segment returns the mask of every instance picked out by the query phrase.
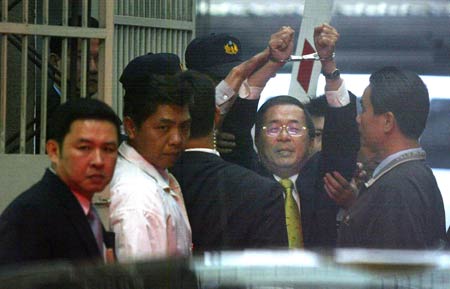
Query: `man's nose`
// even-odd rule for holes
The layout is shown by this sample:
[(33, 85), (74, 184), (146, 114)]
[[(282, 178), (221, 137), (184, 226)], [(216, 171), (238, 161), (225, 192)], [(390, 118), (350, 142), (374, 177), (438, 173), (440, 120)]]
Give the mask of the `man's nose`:
[(287, 141), (291, 140), (291, 137), (289, 133), (288, 132), (287, 127), (285, 127), (283, 126), (277, 137), (277, 140), (282, 141)]
[(182, 131), (179, 129), (178, 128), (174, 128), (170, 136), (169, 143), (172, 145), (180, 145), (182, 142), (184, 137)]
[(97, 73), (98, 71), (98, 66), (97, 59), (95, 57), (91, 56), (88, 61), (89, 61), (89, 72), (92, 73)]
[(104, 162), (104, 158), (103, 153), (101, 149), (95, 149), (93, 152), (92, 160), (92, 164), (95, 166), (103, 166)]

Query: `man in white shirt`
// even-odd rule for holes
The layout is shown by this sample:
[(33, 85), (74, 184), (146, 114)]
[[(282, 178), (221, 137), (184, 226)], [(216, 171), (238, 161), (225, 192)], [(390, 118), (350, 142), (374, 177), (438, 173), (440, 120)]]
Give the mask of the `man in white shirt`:
[(111, 192), (110, 220), (112, 228), (116, 234), (116, 250), (119, 261), (189, 255), (191, 251), (191, 231), (184, 204), (184, 200), (176, 180), (167, 170), (176, 160), (183, 150), (190, 133), (190, 117), (188, 107), (189, 98), (176, 93), (176, 79), (175, 74), (181, 71), (180, 61), (176, 55), (168, 53), (142, 55), (131, 61), (125, 69), (120, 79), (125, 89), (124, 101), (123, 122), (128, 138), (119, 148), (119, 156), (114, 176), (110, 186)]

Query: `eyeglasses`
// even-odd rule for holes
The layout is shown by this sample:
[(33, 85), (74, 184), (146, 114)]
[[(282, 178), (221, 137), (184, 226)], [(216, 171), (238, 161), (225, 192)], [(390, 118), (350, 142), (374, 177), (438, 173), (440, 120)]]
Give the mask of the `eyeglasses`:
[(262, 130), (264, 130), (266, 135), (270, 137), (276, 137), (280, 134), (283, 129), (286, 129), (286, 131), (290, 136), (295, 137), (300, 137), (306, 134), (307, 129), (305, 126), (301, 127), (285, 125), (280, 126), (278, 125), (271, 125), (269, 126), (264, 126), (263, 125)]

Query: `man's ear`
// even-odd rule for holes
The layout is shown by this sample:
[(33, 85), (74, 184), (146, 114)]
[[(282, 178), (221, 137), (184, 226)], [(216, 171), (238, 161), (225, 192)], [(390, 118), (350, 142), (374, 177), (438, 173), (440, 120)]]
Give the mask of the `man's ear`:
[(389, 132), (394, 128), (396, 124), (396, 120), (394, 114), (391, 112), (387, 112), (385, 113), (384, 114), (385, 118), (384, 129), (385, 132)]
[(214, 122), (214, 127), (216, 128), (220, 128), (222, 119), (220, 111), (220, 110), (216, 105), (215, 109)]
[(59, 145), (56, 140), (51, 139), (47, 141), (46, 146), (46, 150), (49, 157), (52, 163), (52, 164), (56, 164), (58, 161), (60, 157), (60, 150)]
[(136, 131), (137, 129), (135, 123), (130, 117), (126, 116), (123, 120), (123, 123), (125, 131), (129, 139), (134, 139), (136, 136)]

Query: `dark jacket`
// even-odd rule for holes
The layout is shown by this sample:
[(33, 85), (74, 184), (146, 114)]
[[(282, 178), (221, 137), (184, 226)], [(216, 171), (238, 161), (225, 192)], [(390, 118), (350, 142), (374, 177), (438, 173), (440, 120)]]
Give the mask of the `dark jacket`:
[[(348, 181), (352, 178), (356, 165), (357, 154), (359, 150), (359, 134), (356, 119), (356, 97), (350, 93), (350, 97), (351, 103), (344, 107), (338, 108), (328, 108), (325, 117), (324, 130), (322, 140), (322, 149), (321, 153), (310, 158), (300, 171), (296, 182), (296, 186), (299, 192), (301, 201), (301, 215), (305, 248), (322, 247), (336, 247), (337, 231), (336, 215), (339, 209), (335, 202), (329, 198), (324, 188), (323, 177), (326, 172), (339, 171)], [(273, 173), (269, 172), (263, 167), (261, 163), (257, 162), (253, 169), (260, 174), (274, 180)], [(242, 160), (246, 160), (251, 159), (250, 155), (254, 154), (253, 149), (246, 145), (247, 149), (241, 147), (239, 151), (242, 156)], [(234, 120), (233, 124), (229, 124), (228, 127), (237, 129), (239, 125), (237, 116), (233, 116), (229, 121)], [(247, 128), (249, 126), (242, 123), (241, 127)], [(240, 132), (236, 135), (245, 135), (245, 132)], [(239, 143), (246, 143), (244, 140)], [(247, 115), (243, 118), (247, 120)], [(250, 131), (246, 132), (249, 136)]]
[(101, 260), (96, 241), (84, 212), (78, 201), (66, 185), (53, 173), (47, 170), (41, 180), (19, 196), (8, 206), (0, 217), (0, 265), (16, 263), (26, 263), (35, 261), (58, 260), (72, 261)]
[(339, 231), (338, 245), (344, 247), (378, 248), (391, 249), (431, 249), (444, 246), (445, 238), (445, 214), (441, 194), (431, 170), (422, 160), (413, 160), (398, 165), (381, 177), (368, 187), (365, 185), (361, 190), (357, 201), (349, 210), (345, 216)]
[(278, 183), (262, 177), (252, 171), (231, 163), (226, 162), (216, 155), (204, 152), (184, 152), (171, 171), (179, 182), (182, 190), (192, 230), (192, 235), (195, 253), (207, 250), (222, 250), (229, 249), (287, 247), (287, 238), (282, 190)]

